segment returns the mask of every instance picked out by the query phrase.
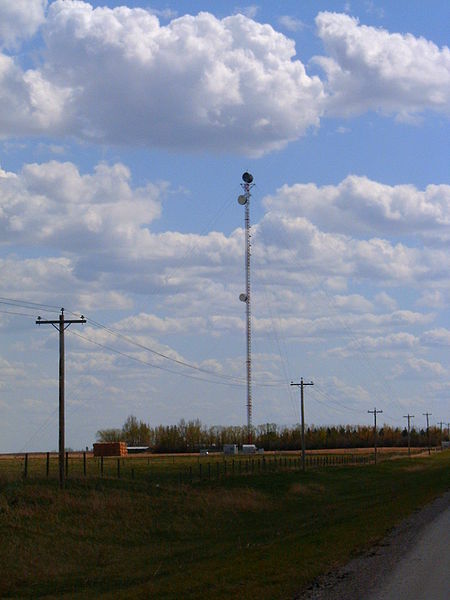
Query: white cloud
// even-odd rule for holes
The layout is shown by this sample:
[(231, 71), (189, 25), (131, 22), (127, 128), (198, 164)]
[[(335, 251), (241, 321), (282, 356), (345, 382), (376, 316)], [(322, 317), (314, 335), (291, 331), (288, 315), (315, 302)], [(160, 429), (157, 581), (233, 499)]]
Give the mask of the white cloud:
[(424, 281), (445, 280), (450, 258), (445, 250), (421, 249), (408, 246), (402, 243), (393, 243), (385, 239), (373, 238), (366, 240), (357, 240), (348, 235), (325, 233), (305, 218), (291, 216), (286, 209), (282, 214), (272, 211), (267, 213), (255, 230), (262, 243), (256, 245), (254, 253), (255, 261), (259, 261), (260, 277), (264, 277), (264, 268), (268, 263), (273, 273), (277, 268), (277, 278), (281, 281), (301, 284), (303, 273), (315, 272), (316, 277), (329, 276), (353, 277), (357, 280), (370, 280), (378, 283), (387, 282), (397, 285), (401, 282), (414, 285)]
[(398, 377), (408, 375), (415, 377), (425, 374), (426, 375), (428, 374), (438, 376), (444, 376), (447, 374), (447, 370), (443, 367), (441, 363), (433, 361), (429, 361), (421, 358), (412, 357), (407, 359), (406, 359), (404, 363), (395, 365), (392, 370), (393, 376)]
[(0, 136), (9, 136), (31, 135), (44, 132), (51, 134), (57, 134), (62, 132), (61, 123), (64, 117), (64, 106), (70, 95), (70, 91), (63, 85), (59, 86), (53, 84), (43, 76), (41, 72), (34, 70), (23, 71), (12, 58), (0, 52)]
[(119, 163), (111, 167), (103, 164), (97, 165), (93, 175), (81, 175), (73, 163), (51, 161), (44, 164), (32, 164), (24, 166), (21, 173), (0, 178), (0, 230), (3, 242), (28, 244), (32, 243), (60, 250), (73, 251), (96, 250), (100, 252), (106, 247), (117, 245), (117, 251), (140, 235), (141, 228), (159, 216), (160, 212), (159, 197), (162, 190), (150, 184), (144, 188), (131, 189), (129, 170)]
[[(228, 235), (213, 231), (205, 235), (181, 233), (176, 231), (152, 232), (152, 222), (161, 215), (161, 202), (168, 184), (133, 187), (129, 170), (121, 163), (111, 166), (99, 163), (91, 174), (81, 174), (75, 165), (69, 162), (51, 161), (47, 163), (25, 165), (19, 173), (0, 172), (0, 224), (1, 244), (12, 252), (19, 247), (23, 257), (30, 247), (55, 257), (64, 256), (69, 281), (77, 282), (78, 296), (89, 306), (104, 293), (103, 300), (110, 305), (127, 306), (127, 295), (144, 293), (164, 297), (166, 305), (188, 316), (207, 304), (221, 313), (239, 295), (243, 241), (243, 232), (240, 228)], [(443, 285), (448, 278), (450, 257), (444, 250), (414, 247), (380, 238), (356, 239), (348, 234), (322, 231), (334, 224), (337, 230), (346, 228), (343, 215), (349, 214), (356, 231), (369, 227), (371, 210), (359, 211), (357, 201), (352, 202), (346, 180), (337, 187), (318, 188), (314, 185), (285, 187), (275, 196), (264, 200), (269, 211), (254, 227), (253, 259), (255, 284), (294, 288), (306, 283), (311, 290), (320, 285), (343, 291), (350, 280), (369, 281), (373, 284), (423, 286), (424, 282)], [(423, 229), (432, 229), (431, 209), (421, 193), (411, 189), (412, 204), (396, 202), (405, 217), (404, 228), (418, 229), (421, 223), (419, 207), (427, 215)], [(386, 199), (383, 212), (390, 216), (397, 193), (395, 189), (362, 179), (360, 203), (379, 208), (378, 196), (370, 191), (379, 188)], [(334, 309), (357, 313), (374, 312), (373, 302), (357, 294), (333, 296)], [(439, 224), (446, 214), (443, 209), (436, 209), (434, 215)], [(154, 322), (154, 327), (169, 328), (176, 325)], [(379, 297), (385, 306), (392, 303), (387, 297)], [(304, 212), (308, 218), (296, 214)]]
[(315, 58), (316, 62), (321, 65), (327, 75), (329, 97), (327, 101), (327, 114), (348, 116), (371, 110), (378, 110), (404, 119), (428, 109), (449, 114), (450, 98), (450, 51), (448, 47), (439, 48), (430, 41), (407, 34), (391, 33), (385, 30), (362, 25), (354, 18), (344, 14), (321, 12), (316, 19), (318, 34), (323, 41), (329, 56)]
[(424, 332), (421, 338), (422, 343), (432, 346), (450, 346), (450, 330), (443, 328), (438, 328)]
[(377, 235), (396, 236), (413, 233), (425, 236), (431, 234), (448, 240), (450, 221), (450, 185), (429, 185), (422, 191), (411, 185), (402, 185), (390, 186), (360, 176), (350, 175), (336, 186), (331, 185), (318, 187), (314, 184), (297, 184), (280, 188), (275, 196), (269, 196), (264, 199), (264, 206), (270, 210), (283, 211), (291, 217), (305, 217), (326, 231), (340, 232), (355, 235)]
[(254, 19), (257, 15), (261, 8), (257, 5), (253, 4), (254, 5), (250, 5), (241, 7), (237, 7), (234, 12), (237, 14), (241, 14), (251, 19)]
[[(295, 42), (267, 25), (253, 21), (256, 8), (221, 19), (207, 12), (172, 19), (167, 25), (161, 25), (153, 9), (95, 7), (80, 0), (56, 0), (50, 4), (44, 21), (45, 1), (33, 0), (33, 10), (24, 14), (25, 1), (17, 5), (16, 30), (5, 27), (10, 45), (16, 41), (19, 29), (29, 36), (41, 25), (45, 45), (36, 68), (23, 71), (16, 59), (0, 53), (0, 136), (40, 134), (77, 137), (91, 142), (157, 147), (189, 151), (236, 152), (254, 157), (280, 148), (303, 135), (310, 127), (318, 127), (324, 113), (347, 116), (374, 109), (408, 120), (425, 109), (447, 112), (450, 98), (450, 52), (448, 48), (439, 49), (430, 41), (360, 25), (357, 20), (344, 14), (320, 13), (317, 18), (318, 33), (330, 55), (315, 58), (324, 68), (327, 78), (326, 84), (317, 76), (308, 76), (304, 64), (296, 57)], [(301, 28), (301, 21), (285, 15), (280, 22), (289, 30)], [(173, 13), (163, 12), (164, 18), (171, 18)]]
[(88, 3), (57, 0), (50, 5), (44, 35), (46, 43), (45, 62), (42, 71), (51, 83), (71, 90), (60, 125), (65, 131), (93, 141), (182, 148), (191, 150), (212, 148), (217, 151), (234, 151), (256, 155), (281, 147), (303, 134), (309, 126), (318, 126), (323, 92), (319, 78), (308, 76), (302, 63), (295, 59), (295, 44), (268, 25), (262, 25), (242, 15), (234, 15), (220, 20), (208, 13), (181, 17), (162, 27), (156, 16), (144, 10), (124, 7), (94, 9)]
[(448, 304), (448, 300), (441, 291), (432, 289), (424, 290), (417, 302), (417, 306), (422, 306), (439, 309), (445, 308)]
[(362, 353), (369, 353), (373, 355), (388, 357), (398, 356), (398, 352), (409, 352), (417, 347), (419, 343), (419, 338), (410, 333), (402, 332), (397, 333), (388, 333), (383, 336), (362, 336), (349, 342), (346, 346), (334, 348), (326, 353), (331, 356), (335, 355), (341, 358), (346, 358), (358, 356)]
[(44, 21), (47, 4), (47, 0), (0, 0), (0, 47), (14, 48), (21, 40), (26, 39), (32, 36)]
[(281, 26), (289, 31), (295, 32), (304, 29), (305, 25), (300, 19), (287, 15), (283, 15), (279, 17), (278, 21)]
[(375, 296), (375, 300), (376, 304), (391, 310), (395, 310), (397, 307), (397, 303), (395, 299), (394, 299), (385, 292), (384, 291), (379, 293)]

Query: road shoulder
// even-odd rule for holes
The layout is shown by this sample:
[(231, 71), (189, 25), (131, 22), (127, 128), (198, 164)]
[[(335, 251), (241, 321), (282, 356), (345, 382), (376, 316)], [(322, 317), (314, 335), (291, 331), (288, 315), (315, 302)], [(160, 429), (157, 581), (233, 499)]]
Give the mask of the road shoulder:
[(450, 507), (450, 491), (449, 491), (421, 509), (419, 509), (397, 526), (381, 541), (371, 549), (335, 571), (330, 572), (318, 578), (303, 592), (295, 596), (293, 600), (353, 600), (361, 598), (368, 598), (375, 590), (392, 572), (399, 562), (412, 547), (427, 526), (431, 524), (441, 513)]

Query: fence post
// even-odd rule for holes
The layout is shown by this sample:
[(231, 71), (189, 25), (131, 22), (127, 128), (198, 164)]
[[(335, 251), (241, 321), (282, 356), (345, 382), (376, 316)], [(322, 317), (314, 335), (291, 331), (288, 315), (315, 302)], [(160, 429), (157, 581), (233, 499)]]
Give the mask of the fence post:
[(49, 470), (50, 456), (50, 452), (47, 452), (46, 455), (46, 476), (48, 479), (49, 475)]
[(23, 475), (24, 479), (26, 479), (28, 475), (28, 453), (25, 453), (24, 462), (24, 471)]

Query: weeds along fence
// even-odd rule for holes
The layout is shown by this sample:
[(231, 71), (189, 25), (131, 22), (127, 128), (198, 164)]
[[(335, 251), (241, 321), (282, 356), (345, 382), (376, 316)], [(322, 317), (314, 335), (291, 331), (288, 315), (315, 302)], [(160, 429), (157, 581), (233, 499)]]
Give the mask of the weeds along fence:
[[(65, 456), (65, 466), (66, 478), (107, 478), (152, 480), (156, 483), (183, 483), (188, 484), (197, 482), (218, 480), (228, 477), (249, 476), (256, 473), (260, 474), (278, 471), (302, 470), (301, 455), (236, 456), (232, 458), (221, 455), (197, 456), (167, 456), (129, 455), (125, 457), (93, 457), (91, 453), (71, 453), (67, 452)], [(0, 459), (0, 477), (8, 479), (32, 479), (40, 478), (57, 479), (59, 472), (58, 454), (54, 453), (37, 454), (27, 453), (21, 455), (5, 456)], [(348, 465), (369, 465), (374, 463), (374, 453), (326, 453), (306, 455), (305, 465), (306, 469), (314, 469)], [(378, 454), (378, 461), (388, 459), (399, 454), (394, 452)], [(424, 449), (416, 449), (413, 453), (421, 453)]]

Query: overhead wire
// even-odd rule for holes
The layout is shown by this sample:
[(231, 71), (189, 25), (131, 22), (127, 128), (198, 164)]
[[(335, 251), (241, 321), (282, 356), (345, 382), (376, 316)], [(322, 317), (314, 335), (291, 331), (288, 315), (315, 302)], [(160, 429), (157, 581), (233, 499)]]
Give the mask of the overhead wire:
[[(208, 379), (185, 373), (146, 361), (96, 341), (74, 331), (68, 330), (70, 334), (80, 338), (102, 348), (127, 358), (136, 362), (138, 362), (150, 367), (183, 377), (200, 381), (234, 387), (242, 387), (246, 383), (237, 381), (219, 381), (211, 379)], [(264, 384), (258, 384), (267, 387), (271, 387), (273, 384), (266, 383)], [(221, 377), (212, 372), (208, 372), (217, 377)]]

